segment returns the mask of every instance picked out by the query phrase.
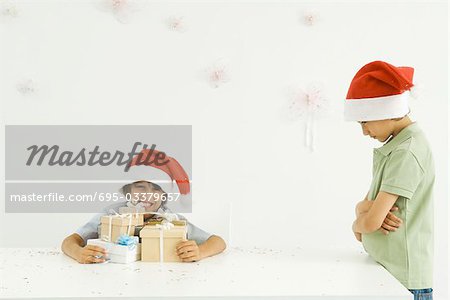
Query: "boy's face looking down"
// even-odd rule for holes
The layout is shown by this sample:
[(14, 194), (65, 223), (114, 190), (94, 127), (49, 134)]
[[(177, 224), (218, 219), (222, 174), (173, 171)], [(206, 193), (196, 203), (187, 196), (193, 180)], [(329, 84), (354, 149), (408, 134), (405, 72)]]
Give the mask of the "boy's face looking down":
[(376, 121), (358, 122), (361, 126), (364, 135), (376, 139), (381, 142), (383, 142), (387, 141), (390, 136), (394, 134), (395, 128), (395, 122), (397, 121), (391, 120), (378, 120), (380, 121)]
[(130, 191), (132, 199), (135, 199), (142, 204), (146, 211), (151, 212), (157, 211), (160, 206), (161, 206), (162, 196), (164, 193), (160, 187), (146, 181), (133, 182), (130, 187)]
[(381, 142), (386, 142), (391, 136), (395, 137), (402, 129), (410, 125), (412, 122), (408, 115), (404, 117), (399, 118), (384, 120), (358, 122), (361, 126), (364, 135), (370, 136), (372, 138), (376, 139)]

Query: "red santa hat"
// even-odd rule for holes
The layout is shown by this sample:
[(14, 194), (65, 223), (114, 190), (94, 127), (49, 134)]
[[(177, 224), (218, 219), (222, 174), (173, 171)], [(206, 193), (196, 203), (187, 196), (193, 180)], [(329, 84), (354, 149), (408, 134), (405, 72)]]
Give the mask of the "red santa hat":
[(411, 96), (410, 90), (414, 86), (413, 81), (414, 68), (408, 67), (396, 67), (388, 63), (381, 61), (374, 61), (363, 66), (355, 75), (350, 85), (345, 102), (345, 111), (344, 113), (346, 121), (369, 121), (382, 120), (403, 117), (409, 113), (409, 100)]
[[(144, 170), (145, 175), (140, 175), (134, 182), (145, 181), (155, 183), (161, 186), (166, 193), (171, 193), (178, 192), (182, 195), (186, 195), (190, 193), (190, 181), (188, 175), (179, 162), (174, 158), (167, 155), (163, 152), (153, 149), (144, 149), (131, 160), (130, 165), (130, 170), (135, 169), (139, 166), (152, 167), (150, 168), (146, 168), (138, 174), (142, 174)], [(119, 190), (123, 193), (123, 187)], [(175, 188), (173, 182), (177, 183)]]

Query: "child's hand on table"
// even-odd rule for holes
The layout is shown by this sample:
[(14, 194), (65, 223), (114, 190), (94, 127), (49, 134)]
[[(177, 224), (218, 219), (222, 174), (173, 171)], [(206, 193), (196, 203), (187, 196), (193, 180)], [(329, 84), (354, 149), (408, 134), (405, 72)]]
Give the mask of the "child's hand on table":
[(84, 264), (97, 263), (101, 263), (105, 262), (105, 257), (107, 253), (105, 249), (101, 247), (94, 245), (86, 245), (78, 250), (78, 252), (76, 256), (76, 260), (80, 263)]
[(185, 241), (179, 242), (176, 248), (177, 252), (177, 254), (182, 261), (185, 262), (193, 262), (197, 261), (201, 259), (200, 249), (196, 242), (193, 240), (189, 240)]
[(199, 245), (193, 240), (182, 241), (176, 246), (177, 254), (183, 262), (194, 262), (215, 255), (224, 251), (226, 247), (226, 243), (221, 237), (216, 235), (212, 235), (204, 242)]

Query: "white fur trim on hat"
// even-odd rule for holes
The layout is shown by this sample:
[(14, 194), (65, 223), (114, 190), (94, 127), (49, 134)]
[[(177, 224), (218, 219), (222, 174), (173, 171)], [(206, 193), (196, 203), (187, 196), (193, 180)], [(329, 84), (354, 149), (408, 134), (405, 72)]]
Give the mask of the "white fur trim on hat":
[(122, 194), (126, 194), (124, 192), (124, 188), (126, 185), (134, 183), (143, 181), (146, 182), (150, 182), (158, 185), (162, 188), (165, 193), (179, 193), (179, 191), (176, 184), (175, 185), (174, 181), (168, 180), (161, 181), (155, 180), (139, 179), (135, 179), (137, 180), (130, 181), (129, 183), (125, 184), (121, 187), (120, 187), (118, 191)]
[(346, 121), (370, 121), (383, 120), (403, 117), (409, 113), (409, 104), (410, 92), (406, 90), (403, 94), (373, 98), (353, 99), (345, 99), (345, 105), (344, 116)]

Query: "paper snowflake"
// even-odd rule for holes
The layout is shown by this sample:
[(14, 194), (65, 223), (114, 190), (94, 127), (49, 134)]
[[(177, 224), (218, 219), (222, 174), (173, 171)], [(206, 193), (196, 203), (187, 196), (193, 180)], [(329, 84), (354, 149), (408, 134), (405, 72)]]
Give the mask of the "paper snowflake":
[(294, 89), (291, 93), (288, 107), (291, 120), (295, 121), (298, 120), (302, 120), (305, 124), (305, 145), (313, 152), (315, 148), (315, 124), (318, 117), (327, 110), (328, 104), (320, 86), (321, 85), (316, 85), (311, 85), (305, 90), (298, 88)]
[(104, 11), (112, 13), (117, 20), (122, 23), (129, 23), (132, 14), (137, 11), (136, 1), (130, 0), (102, 0), (99, 4), (99, 8)]
[(186, 24), (183, 17), (171, 17), (166, 20), (166, 24), (169, 29), (173, 31), (181, 33), (186, 31), (187, 29)]
[(307, 12), (303, 12), (301, 16), (301, 22), (306, 25), (308, 26), (312, 26), (316, 24), (319, 18), (317, 13), (313, 11), (305, 11)]
[(209, 83), (213, 88), (217, 88), (224, 84), (225, 83), (229, 82), (230, 78), (229, 73), (225, 64), (219, 62), (212, 65), (212, 66), (207, 69), (206, 74), (207, 80)]

